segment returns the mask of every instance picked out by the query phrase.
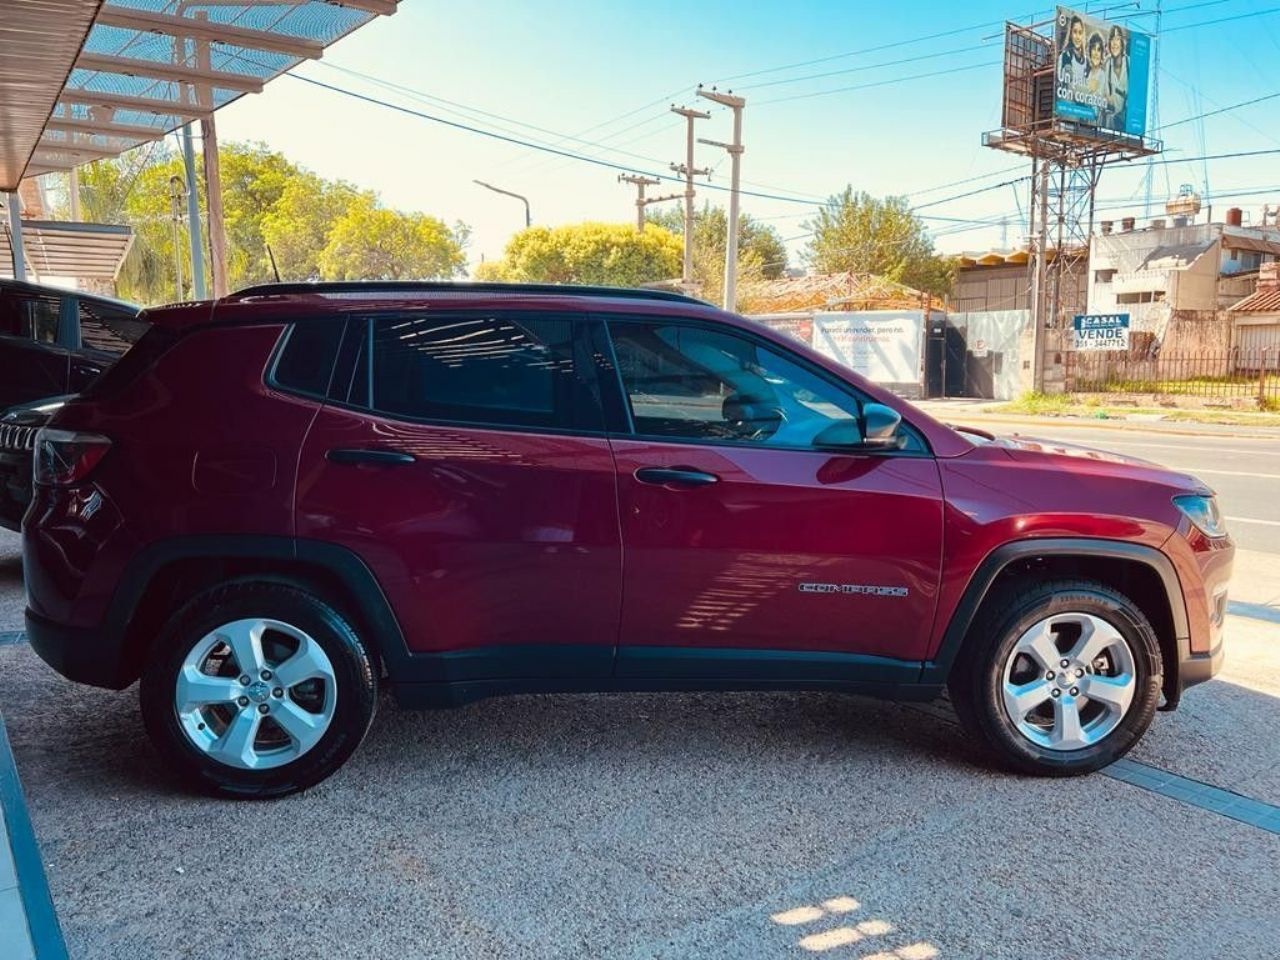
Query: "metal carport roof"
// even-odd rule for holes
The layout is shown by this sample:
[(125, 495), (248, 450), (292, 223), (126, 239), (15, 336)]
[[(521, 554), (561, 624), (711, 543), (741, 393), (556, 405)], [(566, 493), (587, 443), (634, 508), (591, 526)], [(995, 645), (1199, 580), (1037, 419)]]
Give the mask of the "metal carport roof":
[(158, 139), (192, 119), (204, 116), (248, 92), (258, 92), (266, 82), (307, 59), (320, 59), (325, 47), (380, 14), (395, 13), (396, 0), (86, 0), (8, 0), (0, 5), (0, 191), (13, 191), (22, 177), (71, 167), (118, 154), (149, 140)]
[[(133, 241), (133, 229), (123, 225), (58, 221), (24, 220), (22, 226), (26, 261), (38, 277), (72, 277), (90, 280), (114, 281)], [(11, 266), (13, 262), (9, 229), (0, 229), (0, 277), (13, 277)]]

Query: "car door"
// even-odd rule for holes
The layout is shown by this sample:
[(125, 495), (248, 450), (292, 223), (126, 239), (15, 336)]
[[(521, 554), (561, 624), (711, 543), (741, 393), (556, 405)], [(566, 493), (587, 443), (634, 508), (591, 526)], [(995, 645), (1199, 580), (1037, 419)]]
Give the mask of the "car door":
[[(889, 452), (832, 452), (815, 446), (817, 434), (836, 421), (859, 415), (863, 396), (816, 365), (764, 338), (722, 324), (616, 317), (606, 320), (630, 433), (611, 440), (618, 469), (625, 577), (618, 673), (774, 677), (812, 667), (823, 677), (872, 675), (882, 663), (885, 676), (904, 677), (925, 656), (939, 584), (943, 513), (939, 471), (920, 434), (905, 426), (906, 448)], [(841, 675), (834, 663), (843, 663), (853, 673)]]
[(578, 317), (505, 311), (436, 310), (380, 315), (349, 322), (330, 399), (319, 412), (302, 449), (297, 486), (297, 535), (349, 547), (372, 569), (399, 621), (411, 655), (410, 677), (427, 681), (606, 676), (611, 673), (621, 598), (621, 555), (614, 467), (595, 390), (592, 363), (580, 339)]

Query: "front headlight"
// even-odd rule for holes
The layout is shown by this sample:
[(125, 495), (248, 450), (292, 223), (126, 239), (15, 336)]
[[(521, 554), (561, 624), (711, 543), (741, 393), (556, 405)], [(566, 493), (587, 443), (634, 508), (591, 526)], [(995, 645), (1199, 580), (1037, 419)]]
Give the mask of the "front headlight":
[(1211, 538), (1225, 537), (1228, 533), (1224, 520), (1218, 508), (1215, 496), (1185, 495), (1173, 497), (1173, 502), (1202, 533)]

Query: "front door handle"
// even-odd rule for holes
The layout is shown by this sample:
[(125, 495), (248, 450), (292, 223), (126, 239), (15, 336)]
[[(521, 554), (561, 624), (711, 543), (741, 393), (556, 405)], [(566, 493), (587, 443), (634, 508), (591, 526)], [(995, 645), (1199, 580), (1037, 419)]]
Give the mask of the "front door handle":
[(380, 449), (356, 448), (335, 448), (327, 451), (326, 459), (332, 462), (342, 464), (406, 465), (414, 463), (417, 459), (410, 454), (401, 451)]
[(646, 467), (637, 469), (634, 474), (635, 478), (642, 483), (665, 486), (671, 485), (682, 486), (705, 486), (717, 483), (720, 479), (714, 474), (685, 466), (665, 467)]

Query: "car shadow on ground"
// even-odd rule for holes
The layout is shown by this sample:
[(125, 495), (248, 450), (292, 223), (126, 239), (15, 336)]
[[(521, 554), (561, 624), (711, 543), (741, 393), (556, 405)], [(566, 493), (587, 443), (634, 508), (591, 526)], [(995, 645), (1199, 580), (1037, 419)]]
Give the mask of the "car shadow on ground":
[[(717, 763), (761, 763), (773, 757), (820, 761), (850, 752), (910, 755), (927, 762), (987, 769), (986, 757), (962, 736), (945, 705), (898, 704), (833, 693), (644, 693), (525, 695), (487, 699), (454, 709), (419, 711), (399, 709), (385, 689), (370, 733), (350, 761), (323, 789), (365, 789), (348, 781), (416, 777), (424, 771), (455, 777), (470, 769), (482, 775), (515, 763), (573, 767), (583, 755), (608, 756), (623, 764), (658, 762), (670, 754), (715, 758)], [(18, 754), (37, 753), (50, 774), (63, 782), (81, 780), (95, 793), (150, 793), (154, 797), (191, 795), (161, 763), (145, 734), (135, 687), (120, 692), (75, 685), (52, 673), (25, 645), (0, 651), (0, 703)]]

